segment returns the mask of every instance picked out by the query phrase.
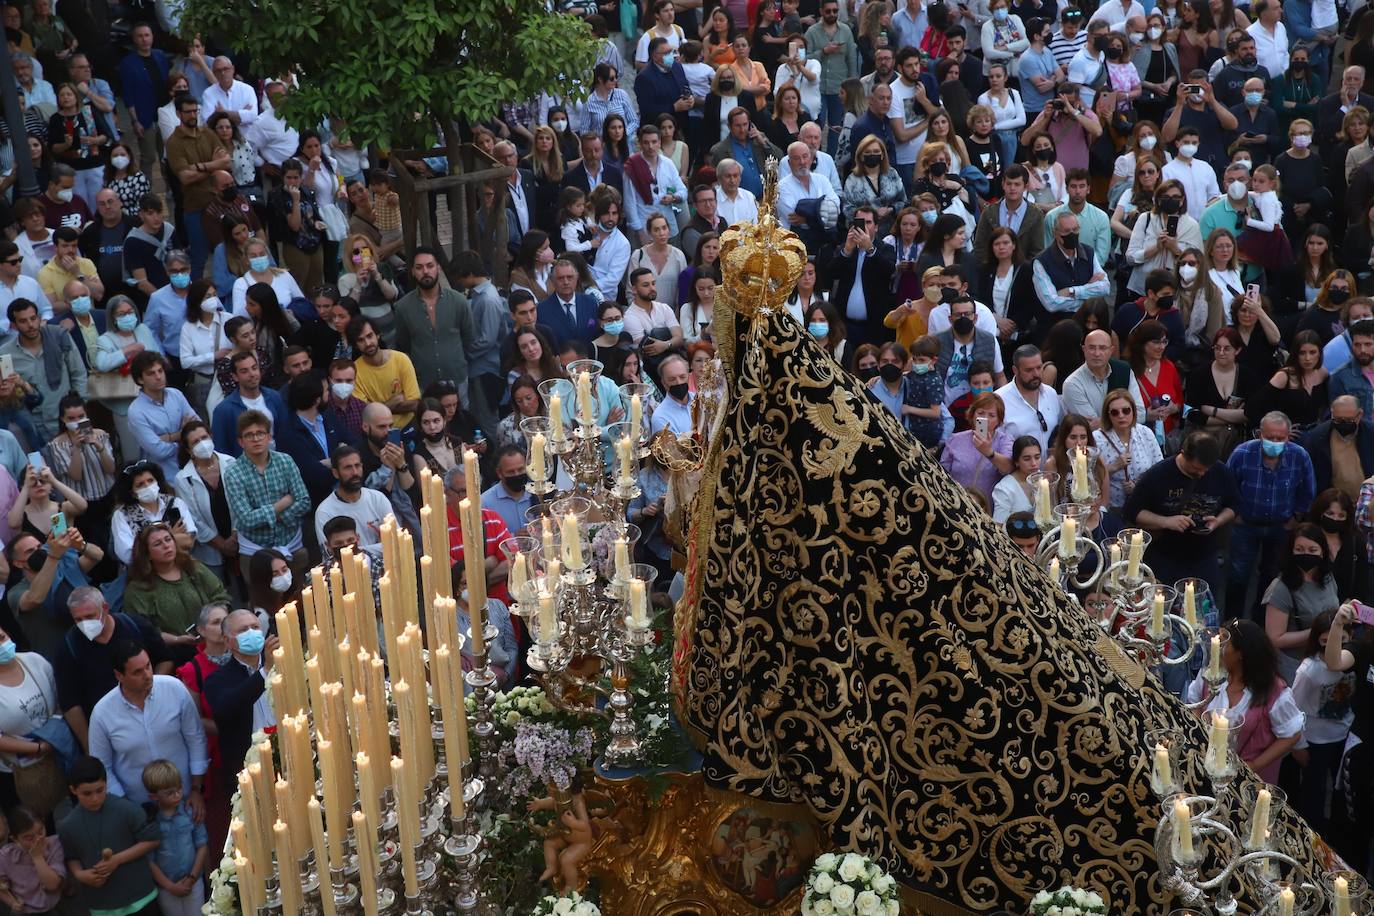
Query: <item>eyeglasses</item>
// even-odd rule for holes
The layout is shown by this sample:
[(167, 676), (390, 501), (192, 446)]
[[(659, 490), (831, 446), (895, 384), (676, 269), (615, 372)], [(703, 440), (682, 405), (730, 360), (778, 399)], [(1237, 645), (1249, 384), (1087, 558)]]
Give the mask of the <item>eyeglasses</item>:
[(258, 430), (248, 431), (241, 433), (240, 438), (246, 441), (258, 441), (267, 438), (270, 434), (266, 431)]
[(4, 260), (3, 262), (5, 265), (12, 266), (20, 265), (22, 262), (22, 257), (18, 258), (13, 258)]
[(1039, 530), (1038, 526), (1033, 520), (1021, 519), (1013, 519), (1008, 521), (1007, 526), (1010, 533), (1017, 536), (1025, 536), (1038, 534)]
[(1109, 415), (1113, 417), (1124, 416), (1134, 416), (1134, 407), (1127, 407), (1125, 408), (1113, 408), (1109, 410)]

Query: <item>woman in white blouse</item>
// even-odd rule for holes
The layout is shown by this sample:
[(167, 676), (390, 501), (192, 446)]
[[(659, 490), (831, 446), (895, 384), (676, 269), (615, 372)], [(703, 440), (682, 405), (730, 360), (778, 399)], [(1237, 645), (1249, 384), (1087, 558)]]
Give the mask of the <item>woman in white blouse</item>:
[(238, 316), (247, 316), (246, 294), (249, 287), (257, 283), (266, 283), (272, 287), (284, 310), (294, 298), (304, 298), (304, 294), (291, 273), (284, 269), (271, 266), (268, 245), (261, 239), (252, 238), (245, 247), (249, 262), (249, 271), (234, 282), (232, 294), (232, 314)]
[(1100, 428), (1093, 432), (1096, 447), (1108, 470), (1109, 480), (1108, 508), (1114, 512), (1120, 512), (1134, 487), (1134, 482), (1147, 470), (1162, 459), (1162, 451), (1155, 435), (1150, 429), (1139, 423), (1134, 400), (1129, 392), (1123, 389), (1115, 389), (1107, 394), (1103, 404)]
[[(1181, 183), (1171, 179), (1160, 183), (1156, 191), (1154, 208), (1136, 221), (1127, 248), (1127, 259), (1134, 267), (1126, 286), (1137, 295), (1144, 295), (1144, 278), (1152, 269), (1174, 270), (1179, 256), (1189, 248), (1203, 248), (1199, 223), (1184, 211), (1185, 192)], [(1172, 235), (1168, 235), (1167, 228), (1176, 219), (1176, 232)]]
[(228, 317), (222, 310), (220, 301), (214, 294), (211, 282), (203, 278), (192, 281), (186, 297), (187, 316), (180, 333), (179, 357), (183, 369), (192, 374), (185, 393), (192, 408), (209, 423), (207, 400), (214, 378), (215, 362), (230, 352), (230, 344), (224, 332), (224, 324)]
[[(176, 99), (179, 93), (189, 92), (189, 83), (184, 74), (176, 73), (168, 83), (168, 92), (169, 102), (157, 109), (157, 122), (160, 136), (164, 144), (180, 123), (179, 116), (176, 109)], [(206, 114), (202, 111), (202, 120)]]
[(1237, 256), (1235, 237), (1228, 229), (1219, 228), (1213, 230), (1204, 245), (1204, 253), (1208, 266), (1207, 277), (1214, 297), (1217, 301), (1228, 303), (1244, 293), (1245, 289)]
[(645, 228), (651, 240), (648, 244), (634, 252), (630, 257), (626, 271), (626, 280), (636, 270), (647, 267), (654, 275), (658, 300), (676, 307), (679, 274), (688, 267), (688, 262), (682, 251), (668, 242), (673, 230), (665, 216), (655, 212), (646, 219)]
[[(1251, 620), (1231, 620), (1225, 627), (1229, 635), (1222, 652), (1222, 666), (1229, 677), (1223, 690), (1212, 698), (1204, 713), (1224, 712), (1232, 728), (1239, 729), (1238, 754), (1267, 783), (1276, 784), (1281, 762), (1302, 736), (1305, 719), (1289, 688), (1279, 676), (1277, 651), (1263, 629)], [(1196, 703), (1206, 698), (1208, 689), (1200, 671), (1187, 690), (1186, 702)]]
[(1040, 470), (1042, 450), (1038, 439), (1030, 435), (1019, 436), (1013, 443), (1011, 455), (1012, 472), (998, 481), (992, 493), (993, 520), (1003, 525), (1011, 514), (1024, 511), (1033, 511), (1033, 503), (1028, 476)]
[[(986, 65), (986, 74), (989, 88), (979, 96), (978, 103), (989, 107), (994, 115), (994, 130), (1000, 149), (1001, 162), (1011, 163), (1016, 161), (1020, 129), (1025, 127), (1027, 120), (1020, 93), (1007, 87), (1008, 66), (1004, 63), (998, 62)], [(994, 0), (994, 8), (1006, 9), (1006, 0)], [(992, 22), (984, 26), (985, 34)]]

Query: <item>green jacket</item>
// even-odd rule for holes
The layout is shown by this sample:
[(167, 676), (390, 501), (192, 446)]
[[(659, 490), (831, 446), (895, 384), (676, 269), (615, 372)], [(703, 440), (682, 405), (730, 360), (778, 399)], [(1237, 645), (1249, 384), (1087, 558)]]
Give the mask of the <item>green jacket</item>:
[(142, 616), (149, 621), (161, 632), (177, 635), (183, 633), (196, 622), (201, 608), (206, 604), (216, 601), (228, 601), (229, 597), (223, 582), (201, 562), (193, 560), (191, 570), (174, 583), (155, 576), (151, 585), (131, 579), (126, 588), (124, 598), (126, 611)]

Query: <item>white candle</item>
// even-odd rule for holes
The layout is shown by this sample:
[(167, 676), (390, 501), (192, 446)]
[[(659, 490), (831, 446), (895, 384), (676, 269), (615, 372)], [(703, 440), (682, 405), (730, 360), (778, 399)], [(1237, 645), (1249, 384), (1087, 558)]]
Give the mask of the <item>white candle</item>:
[(647, 614), (647, 598), (644, 581), (636, 578), (630, 581), (631, 616), (633, 625), (641, 628), (648, 625)]
[(636, 445), (641, 441), (642, 431), (642, 421), (643, 411), (642, 398), (640, 394), (633, 394), (631, 400), (630, 437)]
[(1184, 801), (1179, 800), (1174, 803), (1174, 814), (1177, 849), (1179, 858), (1190, 862), (1195, 856), (1189, 807)]
[(1210, 679), (1215, 680), (1219, 680), (1221, 676), (1221, 641), (1219, 635), (1213, 635), (1210, 640), (1210, 653), (1206, 676)]
[(1161, 743), (1157, 743), (1154, 750), (1154, 759), (1152, 775), (1152, 787), (1157, 794), (1166, 794), (1171, 791), (1173, 783), (1170, 760), (1167, 747)]
[(538, 642), (553, 642), (557, 637), (557, 620), (554, 595), (545, 593), (539, 597), (539, 610), (538, 621), (540, 630), (538, 637)]
[(1132, 535), (1128, 550), (1127, 579), (1134, 580), (1139, 579), (1139, 571), (1143, 556), (1143, 533), (1138, 531)]
[(562, 403), (561, 397), (557, 392), (550, 394), (549, 403), (549, 418), (551, 422), (553, 438), (555, 442), (563, 441), (565, 437), (563, 426)]
[(1035, 506), (1035, 517), (1037, 525), (1043, 530), (1047, 530), (1052, 526), (1053, 520), (1051, 501), (1050, 483), (1047, 478), (1042, 477), (1039, 481), (1037, 486)]
[(1229, 723), (1225, 715), (1221, 713), (1213, 713), (1212, 724), (1208, 738), (1206, 769), (1213, 775), (1224, 773), (1227, 767), (1229, 732)]
[(1151, 636), (1155, 638), (1163, 637), (1165, 631), (1164, 622), (1165, 606), (1164, 593), (1159, 590), (1155, 590), (1153, 598), (1150, 631)]
[(1083, 448), (1075, 451), (1074, 464), (1074, 478), (1072, 488), (1072, 495), (1075, 500), (1086, 500), (1091, 494), (1088, 475), (1087, 453)]
[(1334, 882), (1335, 904), (1336, 916), (1351, 916), (1351, 905), (1348, 880), (1344, 877), (1337, 877)]
[(1119, 576), (1119, 569), (1116, 568), (1121, 559), (1121, 548), (1119, 543), (1115, 543), (1110, 546), (1109, 561), (1109, 568), (1111, 571), (1109, 577), (1108, 584), (1114, 587)]
[(628, 540), (622, 536), (615, 540), (614, 553), (614, 577), (622, 582), (629, 579), (629, 565)]
[(1059, 581), (1061, 568), (1058, 556), (1051, 558), (1049, 569), (1049, 576), (1056, 584)]
[(1260, 789), (1257, 795), (1255, 806), (1253, 811), (1248, 842), (1248, 849), (1262, 849), (1265, 845), (1272, 795), (1267, 789)]
[(1294, 892), (1289, 888), (1285, 888), (1281, 890), (1279, 897), (1279, 907), (1278, 916), (1293, 916), (1294, 912), (1295, 898)]
[(620, 484), (628, 487), (634, 484), (632, 456), (632, 446), (631, 437), (623, 436), (617, 441), (617, 449)]
[(530, 479), (538, 483), (546, 480), (547, 472), (545, 463), (546, 437), (541, 433), (535, 433), (531, 440), (529, 473)]
[(1189, 626), (1195, 629), (1197, 625), (1196, 610), (1195, 589), (1194, 583), (1188, 581), (1185, 585), (1184, 596), (1184, 617)]
[(1074, 557), (1076, 550), (1077, 528), (1077, 521), (1073, 518), (1065, 518), (1060, 530), (1060, 540), (1058, 548), (1058, 553), (1061, 558), (1068, 559)]
[(570, 513), (563, 517), (561, 524), (563, 563), (571, 570), (579, 570), (584, 566), (581, 536), (576, 516)]
[(578, 378), (578, 398), (581, 420), (584, 425), (592, 425), (595, 421), (591, 392), (591, 379), (588, 371), (582, 369)]

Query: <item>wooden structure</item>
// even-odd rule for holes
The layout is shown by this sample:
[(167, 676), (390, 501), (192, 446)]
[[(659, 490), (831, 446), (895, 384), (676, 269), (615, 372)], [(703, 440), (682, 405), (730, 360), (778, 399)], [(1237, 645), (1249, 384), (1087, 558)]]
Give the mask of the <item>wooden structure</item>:
[[(504, 185), (514, 170), (503, 166), (469, 170), (477, 153), (469, 144), (459, 146), (458, 171), (445, 175), (426, 177), (413, 171), (406, 162), (437, 156), (448, 156), (451, 169), (454, 165), (453, 149), (441, 148), (426, 150), (392, 150), (387, 158), (397, 180), (405, 250), (412, 251), (419, 243), (443, 252), (436, 227), (437, 215), (433, 194), (444, 191), (448, 196), (452, 230), (450, 252), (476, 247), (474, 243), (478, 236), (477, 212), (481, 204), (481, 185), (490, 181)], [(504, 211), (504, 191), (497, 205)], [(487, 226), (488, 234), (496, 227)]]

